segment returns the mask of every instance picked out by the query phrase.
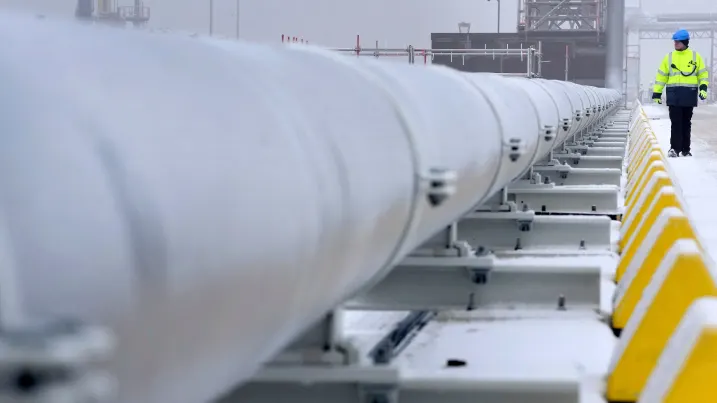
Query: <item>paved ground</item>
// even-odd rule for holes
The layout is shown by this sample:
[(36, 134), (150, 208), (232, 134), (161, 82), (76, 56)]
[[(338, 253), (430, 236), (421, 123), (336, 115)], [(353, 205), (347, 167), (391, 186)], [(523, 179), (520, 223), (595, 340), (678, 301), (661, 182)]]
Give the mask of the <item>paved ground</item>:
[[(706, 150), (711, 158), (717, 155), (717, 104), (707, 105), (696, 108), (692, 121), (693, 125), (693, 152), (698, 151), (695, 156), (700, 156), (704, 159)], [(668, 146), (669, 144), (669, 119), (667, 107), (663, 106), (647, 105), (644, 108), (647, 113), (653, 120), (653, 126), (655, 130), (666, 131)]]
[[(711, 157), (717, 154), (717, 106), (713, 105), (708, 106), (695, 108), (695, 113), (693, 117), (693, 135), (699, 144), (700, 147), (707, 148)], [(712, 161), (716, 163), (717, 161)]]

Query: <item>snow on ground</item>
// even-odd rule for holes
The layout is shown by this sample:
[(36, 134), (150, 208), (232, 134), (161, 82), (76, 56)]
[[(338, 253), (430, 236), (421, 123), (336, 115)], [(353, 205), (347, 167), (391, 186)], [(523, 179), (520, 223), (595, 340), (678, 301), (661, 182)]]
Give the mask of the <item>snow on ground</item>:
[[(692, 151), (693, 157), (669, 159), (669, 163), (676, 177), (676, 185), (680, 188), (686, 204), (687, 213), (690, 217), (697, 232), (713, 260), (717, 254), (717, 105), (709, 105), (696, 108), (693, 118), (692, 139)], [(661, 144), (662, 148), (666, 151), (670, 149), (670, 123), (667, 106), (647, 105), (643, 107), (651, 122), (653, 129)]]
[[(502, 311), (480, 310), (482, 311), (444, 313), (420, 332), (398, 360), (408, 369), (405, 375), (409, 382), (432, 378), (450, 382), (501, 381), (526, 382), (584, 382), (588, 379), (600, 379), (605, 374), (613, 348), (613, 337), (610, 329), (601, 322), (596, 314), (584, 311), (541, 311), (533, 310)], [(461, 368), (446, 368), (446, 359), (463, 359), (467, 365)], [(584, 354), (591, 350), (596, 354)]]
[[(478, 385), (512, 383), (517, 387), (540, 384), (545, 388), (576, 384), (580, 387), (580, 403), (604, 403), (604, 382), (617, 340), (605, 322), (612, 310), (613, 279), (615, 264), (615, 255), (590, 256), (591, 261), (602, 267), (603, 277), (601, 289), (602, 300), (598, 309), (584, 308), (561, 310), (518, 306), (484, 308), (474, 311), (443, 311), (419, 333), (393, 363), (402, 369), (401, 382), (408, 389), (445, 388), (458, 390)], [(366, 353), (408, 312), (380, 312), (348, 311), (345, 315), (345, 335), (360, 352), (361, 362), (366, 362)], [(542, 258), (551, 264), (568, 266), (585, 257), (575, 256), (559, 258)], [(448, 359), (458, 359), (467, 362), (466, 366), (459, 368), (445, 367)]]
[[(600, 314), (589, 310), (482, 309), (477, 311), (461, 311), (443, 312), (425, 327), (396, 359), (394, 363), (402, 368), (402, 383), (404, 387), (422, 389), (427, 387), (456, 388), (475, 387), (476, 383), (497, 383), (510, 382), (519, 385), (539, 384), (548, 385), (579, 384), (582, 403), (603, 403), (604, 378), (614, 349), (615, 338)], [(347, 337), (361, 353), (362, 362), (366, 362), (365, 355), (407, 312), (350, 312), (346, 313)], [(466, 362), (465, 367), (453, 368), (445, 366), (448, 359), (458, 359)]]

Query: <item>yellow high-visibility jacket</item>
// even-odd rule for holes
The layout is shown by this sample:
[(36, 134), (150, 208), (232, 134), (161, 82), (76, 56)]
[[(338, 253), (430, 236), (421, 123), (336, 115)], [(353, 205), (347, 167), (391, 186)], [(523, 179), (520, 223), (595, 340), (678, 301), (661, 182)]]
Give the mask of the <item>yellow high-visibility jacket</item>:
[(667, 87), (666, 94), (666, 105), (673, 106), (693, 107), (698, 105), (698, 96), (699, 90), (707, 90), (709, 81), (709, 73), (700, 54), (688, 48), (681, 51), (674, 51), (665, 56), (657, 72), (653, 90), (654, 94), (653, 97), (661, 96), (665, 87)]

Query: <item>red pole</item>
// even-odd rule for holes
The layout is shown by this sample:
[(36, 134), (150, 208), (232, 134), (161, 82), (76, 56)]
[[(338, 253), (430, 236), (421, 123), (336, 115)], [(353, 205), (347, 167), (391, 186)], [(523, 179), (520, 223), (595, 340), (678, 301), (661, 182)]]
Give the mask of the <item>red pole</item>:
[(283, 44), (285, 40), (285, 36), (283, 33), (281, 36), (281, 41)]

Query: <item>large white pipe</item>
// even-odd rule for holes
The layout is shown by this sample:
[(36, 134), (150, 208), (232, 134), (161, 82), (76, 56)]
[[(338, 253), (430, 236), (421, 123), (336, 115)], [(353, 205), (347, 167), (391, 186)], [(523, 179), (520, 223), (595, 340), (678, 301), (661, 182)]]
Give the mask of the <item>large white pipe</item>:
[[(119, 401), (150, 403), (205, 403), (252, 375), (256, 369), (329, 309), (373, 283), (410, 250), (526, 169), (537, 153), (540, 129), (531, 98), (503, 79), (469, 78), (446, 68), (367, 63), (312, 48), (280, 48), (201, 41), (180, 37), (87, 27), (1, 15), (0, 20), (0, 133), (0, 213), (13, 263), (25, 312), (31, 316), (69, 316), (111, 327), (120, 342), (111, 368), (119, 378)], [(453, 170), (457, 190), (445, 203), (434, 206), (428, 196), (437, 181), (431, 169)], [(525, 139), (524, 154), (513, 159), (510, 139)]]
[(591, 107), (588, 96), (582, 86), (577, 85), (571, 82), (561, 82), (561, 84), (567, 87), (569, 91), (576, 95), (578, 99), (578, 105), (580, 105), (580, 112), (581, 118), (578, 126), (578, 130), (581, 131), (589, 127), (592, 122), (591, 115)]
[[(616, 91), (588, 86), (583, 86), (568, 82), (513, 77), (508, 79), (521, 89), (512, 88), (511, 93), (518, 94), (524, 91), (527, 95), (537, 113), (543, 141), (539, 141), (537, 151), (534, 156), (534, 162), (543, 157), (550, 151), (559, 146), (572, 135), (580, 131), (593, 126), (612, 112), (618, 95)], [(546, 140), (546, 128), (553, 128), (552, 132), (556, 134), (551, 141)], [(521, 112), (527, 108), (516, 102), (512, 102), (513, 109)], [(573, 108), (572, 103), (577, 104)]]
[[(471, 85), (486, 98), (498, 124), (504, 148), (504, 152), (499, 173), (494, 185), (489, 193), (491, 195), (498, 191), (507, 184), (521, 176), (532, 164), (537, 157), (539, 144), (542, 140), (540, 134), (541, 129), (537, 111), (526, 92), (515, 86), (507, 79), (501, 76), (493, 74), (465, 74), (464, 76)], [(476, 130), (482, 130), (478, 126)], [(516, 116), (521, 116), (517, 120)]]
[[(553, 93), (541, 83), (537, 80), (518, 78), (512, 78), (513, 83), (522, 87), (527, 94), (533, 105), (537, 108), (540, 124), (540, 128), (544, 131), (542, 141), (539, 141), (539, 147), (537, 155), (541, 158), (554, 149), (561, 134), (559, 131), (566, 133), (569, 131), (570, 110), (560, 103), (557, 94)], [(561, 110), (561, 106), (566, 110)]]
[(560, 146), (567, 140), (570, 135), (574, 134), (578, 122), (575, 121), (575, 113), (570, 96), (563, 86), (557, 82), (552, 80), (532, 79), (531, 81), (543, 87), (550, 94), (557, 106), (559, 116), (560, 120), (558, 124), (560, 128), (557, 132), (557, 136), (554, 144), (554, 148)]

